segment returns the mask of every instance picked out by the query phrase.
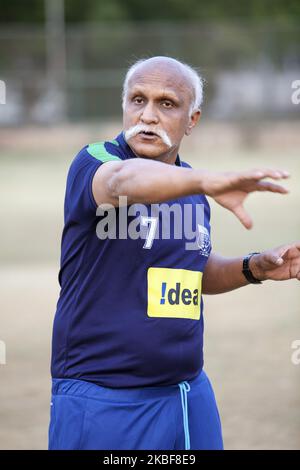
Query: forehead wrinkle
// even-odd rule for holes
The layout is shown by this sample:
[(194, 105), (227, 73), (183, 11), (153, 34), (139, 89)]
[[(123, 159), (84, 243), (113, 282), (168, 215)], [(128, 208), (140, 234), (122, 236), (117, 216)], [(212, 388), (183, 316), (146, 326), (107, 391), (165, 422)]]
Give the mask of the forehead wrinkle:
[(147, 88), (151, 87), (152, 84), (159, 85), (160, 90), (163, 89), (166, 93), (170, 92), (180, 99), (180, 95), (184, 94), (188, 94), (191, 100), (193, 95), (193, 90), (192, 86), (186, 76), (182, 73), (178, 73), (178, 69), (176, 72), (177, 77), (173, 76), (175, 75), (170, 76), (170, 70), (165, 71), (157, 70), (152, 70), (145, 73), (138, 69), (138, 70), (134, 72), (128, 83), (128, 90), (130, 93), (132, 88), (146, 85)]

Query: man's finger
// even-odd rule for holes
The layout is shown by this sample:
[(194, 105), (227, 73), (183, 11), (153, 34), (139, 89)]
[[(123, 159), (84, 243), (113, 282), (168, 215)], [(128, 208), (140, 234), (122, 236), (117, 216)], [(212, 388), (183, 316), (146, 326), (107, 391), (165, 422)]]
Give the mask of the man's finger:
[(289, 190), (286, 188), (280, 185), (274, 183), (263, 181), (259, 181), (256, 183), (257, 189), (257, 191), (267, 191), (277, 193), (285, 194), (289, 193)]
[(281, 266), (284, 262), (285, 261), (281, 257), (276, 254), (271, 254), (268, 256), (268, 260), (273, 264), (278, 265), (276, 266)]
[(248, 213), (245, 210), (243, 206), (238, 206), (232, 211), (244, 226), (245, 228), (250, 229), (252, 228), (253, 224), (252, 220)]
[(283, 245), (269, 252), (265, 253), (265, 259), (272, 264), (279, 266), (280, 266), (285, 262), (284, 257), (288, 252), (291, 247), (290, 245)]
[(242, 177), (245, 179), (249, 180), (253, 179), (254, 180), (258, 180), (269, 177), (269, 178), (276, 179), (288, 178), (290, 176), (289, 172), (285, 170), (273, 169), (255, 169), (253, 170), (247, 171), (242, 173)]
[(290, 245), (294, 246), (296, 249), (300, 250), (300, 241), (296, 241)]

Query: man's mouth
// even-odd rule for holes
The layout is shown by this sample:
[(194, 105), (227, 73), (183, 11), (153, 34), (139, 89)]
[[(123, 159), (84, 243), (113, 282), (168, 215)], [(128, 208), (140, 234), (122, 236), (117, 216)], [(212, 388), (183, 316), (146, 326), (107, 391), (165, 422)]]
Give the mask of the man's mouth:
[(152, 141), (156, 140), (159, 136), (153, 132), (151, 131), (142, 131), (138, 133), (138, 136), (143, 140), (148, 141)]
[(156, 136), (157, 138), (157, 134), (153, 133), (155, 132), (149, 131), (142, 131), (138, 134), (141, 135), (152, 136)]

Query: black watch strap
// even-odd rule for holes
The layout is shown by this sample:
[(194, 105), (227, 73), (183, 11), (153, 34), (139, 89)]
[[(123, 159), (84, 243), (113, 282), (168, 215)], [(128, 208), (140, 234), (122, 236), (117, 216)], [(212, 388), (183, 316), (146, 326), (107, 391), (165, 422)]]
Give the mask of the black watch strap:
[(252, 252), (245, 256), (243, 260), (243, 267), (242, 271), (245, 277), (249, 283), (256, 284), (260, 284), (263, 282), (262, 281), (254, 277), (251, 271), (249, 266), (249, 262), (252, 256), (256, 254), (261, 254), (258, 252)]

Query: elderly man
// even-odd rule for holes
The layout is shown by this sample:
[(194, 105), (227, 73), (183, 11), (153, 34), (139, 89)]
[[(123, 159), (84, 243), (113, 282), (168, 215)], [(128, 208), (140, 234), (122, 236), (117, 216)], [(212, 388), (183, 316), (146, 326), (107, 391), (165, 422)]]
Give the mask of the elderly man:
[[(284, 194), (288, 191), (275, 182), (265, 181), (266, 176), (275, 180), (288, 177), (286, 171), (266, 169), (241, 172), (216, 173), (192, 169), (180, 159), (178, 152), (183, 137), (190, 134), (199, 119), (202, 99), (202, 80), (192, 68), (172, 58), (154, 57), (136, 63), (128, 70), (123, 89), (123, 131), (115, 140), (91, 144), (83, 148), (72, 162), (68, 175), (65, 200), (65, 224), (62, 239), (61, 269), (58, 276), (61, 288), (54, 322), (52, 364), (53, 379), (49, 441), (49, 449), (223, 449), (221, 425), (212, 387), (203, 369), (203, 294), (217, 294), (269, 279), (279, 280), (295, 278), (300, 279), (300, 243), (284, 245), (265, 251), (228, 260), (210, 251), (210, 209), (205, 194), (234, 213), (246, 228), (250, 228), (252, 223), (243, 206), (244, 199), (252, 191), (266, 191)], [(178, 228), (186, 224), (191, 224), (193, 238), (186, 230), (178, 236)]]

